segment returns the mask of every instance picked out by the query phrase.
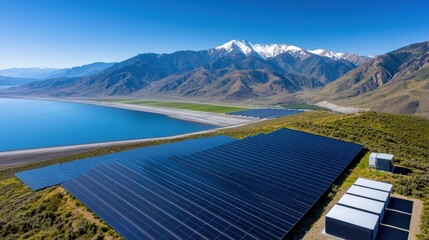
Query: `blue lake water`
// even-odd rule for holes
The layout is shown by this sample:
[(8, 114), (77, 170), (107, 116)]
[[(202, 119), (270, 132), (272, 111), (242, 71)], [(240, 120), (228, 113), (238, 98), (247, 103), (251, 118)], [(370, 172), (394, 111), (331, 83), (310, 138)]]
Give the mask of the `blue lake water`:
[(38, 100), (0, 98), (0, 151), (5, 151), (69, 145), (115, 141), (170, 136), (212, 129), (217, 126), (207, 125), (175, 119), (164, 115), (106, 107), (84, 104)]

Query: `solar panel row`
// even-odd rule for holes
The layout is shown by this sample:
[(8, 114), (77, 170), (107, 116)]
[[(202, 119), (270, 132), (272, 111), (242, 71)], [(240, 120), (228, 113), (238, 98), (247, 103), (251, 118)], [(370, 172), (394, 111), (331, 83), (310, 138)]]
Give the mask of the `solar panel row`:
[(112, 154), (69, 162), (63, 164), (53, 165), (41, 168), (19, 172), (15, 174), (18, 178), (33, 190), (37, 190), (48, 187), (60, 184), (75, 178), (96, 166), (101, 164), (114, 162), (129, 158), (131, 156), (142, 156), (155, 158), (160, 157), (166, 157), (179, 154), (190, 154), (197, 151), (201, 151), (216, 146), (237, 140), (224, 136), (216, 136), (216, 137), (187, 140), (175, 143), (165, 144), (137, 149), (129, 151)]
[(229, 112), (228, 114), (232, 115), (236, 115), (249, 117), (266, 118), (276, 118), (286, 116), (293, 114), (296, 114), (302, 112), (302, 110), (281, 109), (280, 109), (252, 109), (248, 110), (244, 110), (233, 112)]
[(361, 150), (362, 146), (337, 140), (287, 129), (283, 129), (270, 134), (263, 134), (238, 141), (231, 142), (202, 151), (180, 156), (153, 158), (129, 155), (127, 159), (120, 162), (100, 165), (77, 178), (63, 184), (66, 189), (127, 239), (139, 239), (143, 238), (166, 239), (176, 238), (185, 239), (278, 239), (283, 237), (306, 213)]

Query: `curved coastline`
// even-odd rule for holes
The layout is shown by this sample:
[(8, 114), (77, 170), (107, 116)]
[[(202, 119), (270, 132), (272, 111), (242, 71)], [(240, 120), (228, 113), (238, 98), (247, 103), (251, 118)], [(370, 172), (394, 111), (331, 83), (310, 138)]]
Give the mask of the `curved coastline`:
[(12, 167), (18, 165), (51, 159), (53, 158), (62, 157), (84, 152), (103, 147), (118, 146), (153, 141), (178, 139), (189, 136), (214, 132), (223, 129), (241, 126), (252, 122), (261, 121), (260, 119), (240, 117), (223, 114), (203, 112), (188, 110), (166, 108), (116, 103), (105, 102), (88, 100), (70, 99), (42, 98), (38, 98), (18, 97), (21, 98), (39, 100), (59, 101), (85, 104), (124, 109), (134, 111), (139, 111), (160, 114), (183, 120), (218, 126), (218, 128), (202, 131), (164, 137), (138, 139), (117, 141), (94, 143), (62, 146), (41, 148), (18, 150), (0, 152), (0, 168), (7, 167)]
[(107, 107), (123, 109), (133, 111), (137, 111), (153, 113), (164, 115), (169, 117), (178, 119), (186, 121), (195, 122), (223, 127), (234, 125), (247, 123), (256, 121), (258, 120), (254, 118), (216, 113), (189, 110), (161, 107), (156, 107), (132, 104), (128, 104), (116, 102), (109, 102), (94, 100), (77, 99), (65, 98), (52, 98), (20, 96), (4, 96), (0, 95), (0, 98), (8, 98), (25, 99), (36, 100), (51, 101), (66, 102), (84, 104), (94, 105), (103, 107)]
[(251, 118), (225, 114), (206, 112), (189, 110), (179, 109), (160, 107), (156, 107), (140, 105), (119, 103), (113, 102), (107, 102), (87, 100), (68, 100), (68, 102), (80, 103), (85, 104), (90, 104), (100, 106), (117, 108), (136, 111), (140, 111), (166, 115), (170, 117), (187, 121), (203, 123), (204, 124), (214, 125), (223, 127), (240, 124), (247, 123), (255, 121), (255, 118)]

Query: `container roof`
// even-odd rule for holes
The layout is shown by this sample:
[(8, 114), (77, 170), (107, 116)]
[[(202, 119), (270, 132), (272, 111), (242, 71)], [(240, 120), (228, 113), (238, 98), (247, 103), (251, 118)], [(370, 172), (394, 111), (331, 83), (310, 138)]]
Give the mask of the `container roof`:
[(336, 204), (328, 213), (326, 217), (332, 218), (340, 221), (345, 222), (362, 227), (372, 230), (374, 230), (378, 224), (379, 216), (377, 215), (358, 210)]
[(378, 153), (373, 152), (373, 153), (370, 154), (370, 157), (377, 157)]
[(352, 185), (347, 191), (348, 194), (351, 194), (367, 198), (383, 202), (386, 202), (389, 196), (389, 193), (382, 191), (372, 189), (364, 187), (361, 187), (356, 185)]
[(392, 184), (376, 181), (363, 178), (358, 178), (354, 184), (355, 185), (356, 185), (369, 188), (383, 191), (387, 192), (391, 192), (393, 185)]
[(362, 210), (376, 214), (380, 215), (383, 212), (384, 204), (381, 202), (365, 198), (348, 194), (344, 194), (342, 198), (338, 201), (338, 204)]
[(390, 160), (390, 161), (392, 160), (394, 156), (390, 154), (380, 153), (378, 153), (377, 156), (378, 159)]

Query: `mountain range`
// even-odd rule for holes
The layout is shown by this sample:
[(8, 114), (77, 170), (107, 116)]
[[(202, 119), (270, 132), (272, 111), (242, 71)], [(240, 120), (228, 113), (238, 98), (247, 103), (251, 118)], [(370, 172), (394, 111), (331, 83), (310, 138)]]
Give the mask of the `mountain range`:
[(98, 62), (94, 63), (76, 67), (60, 69), (50, 68), (15, 68), (0, 70), (0, 85), (14, 86), (36, 81), (41, 80), (56, 78), (64, 78), (83, 77), (93, 75), (98, 73), (113, 65), (115, 63), (109, 63)]
[(112, 66), (96, 74), (85, 77), (62, 78), (36, 82), (24, 86), (14, 91), (30, 94), (54, 96), (101, 97), (131, 95), (135, 97), (147, 96), (184, 97), (193, 97), (226, 101), (260, 99), (316, 88), (331, 82), (371, 58), (354, 54), (345, 54), (329, 51), (319, 52), (311, 52), (299, 47), (283, 44), (253, 44), (247, 41), (232, 40), (220, 46), (206, 50), (198, 51), (180, 51), (169, 54), (141, 54)]
[(233, 40), (224, 44), (207, 50), (195, 51), (180, 51), (169, 54), (158, 54), (152, 53), (140, 54), (122, 62), (116, 63), (96, 73), (83, 76), (62, 77), (30, 83), (7, 91), (2, 94), (21, 94), (42, 96), (95, 98), (104, 97), (152, 98), (165, 99), (181, 98), (208, 101), (221, 101), (225, 102), (244, 101), (267, 104), (276, 104), (286, 102), (307, 102), (314, 103), (325, 100), (344, 106), (363, 107), (379, 111), (418, 115), (426, 117), (429, 111), (428, 102), (425, 97), (429, 91), (428, 48), (429, 42), (415, 44), (378, 56), (362, 56), (351, 53), (341, 53), (323, 49), (309, 50), (286, 44), (253, 44), (244, 40)]
[(45, 76), (52, 72), (59, 70), (60, 69), (54, 68), (45, 68), (35, 67), (33, 68), (14, 68), (4, 69), (0, 70), (0, 76), (12, 78), (25, 79), (43, 79), (43, 76)]
[(0, 76), (0, 87), (4, 87), (17, 86), (32, 82), (36, 81), (34, 79), (16, 78), (8, 77), (4, 76)]

